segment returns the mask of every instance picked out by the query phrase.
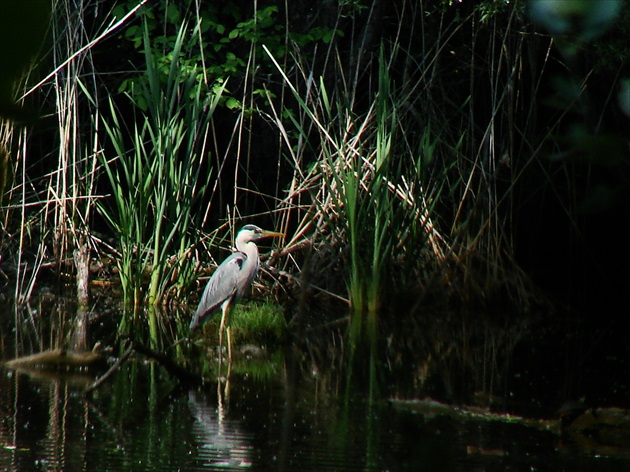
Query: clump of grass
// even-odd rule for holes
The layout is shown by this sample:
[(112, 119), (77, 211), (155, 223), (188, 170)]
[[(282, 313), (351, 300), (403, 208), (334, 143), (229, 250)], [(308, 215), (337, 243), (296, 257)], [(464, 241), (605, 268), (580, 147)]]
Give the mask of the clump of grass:
[[(286, 320), (282, 308), (272, 303), (252, 301), (244, 304), (238, 304), (231, 309), (229, 322), (235, 359), (232, 372), (247, 375), (259, 380), (267, 380), (277, 373), (283, 359), (281, 351), (275, 348), (284, 344), (288, 331)], [(216, 362), (207, 360), (214, 359), (213, 353), (217, 344), (221, 318), (220, 313), (204, 325), (205, 338), (201, 344), (203, 348), (199, 359), (204, 375), (215, 376), (218, 372)]]
[(232, 313), (231, 325), (234, 340), (241, 344), (245, 342), (257, 344), (276, 344), (283, 341), (287, 333), (287, 326), (284, 314), (279, 306), (269, 303), (251, 303), (246, 306), (237, 306)]
[[(435, 257), (441, 256), (446, 249), (437, 228), (432, 222), (433, 207), (439, 198), (439, 189), (426, 180), (426, 164), (433, 157), (431, 135), (426, 132), (418, 149), (401, 148), (400, 143), (407, 143), (407, 137), (399, 134), (404, 129), (399, 110), (403, 99), (397, 96), (387, 70), (389, 65), (382, 50), (378, 63), (378, 88), (362, 112), (349, 91), (330, 94), (322, 79), (317, 88), (310, 80), (307, 98), (303, 98), (278, 64), (278, 69), (283, 75), (303, 113), (302, 121), (293, 118), (299, 140), (310, 141), (310, 150), (319, 149), (315, 164), (309, 172), (301, 172), (295, 196), (307, 191), (313, 196), (313, 206), (305, 215), (299, 231), (309, 226), (324, 241), (321, 246), (347, 263), (345, 275), (351, 312), (350, 339), (354, 346), (366, 339), (375, 339), (383, 295), (391, 286), (394, 267), (402, 261), (410, 262), (423, 251), (432, 251)], [(291, 134), (280, 120), (276, 120), (289, 147), (296, 148), (290, 141)], [(401, 159), (401, 152), (412, 155), (413, 159)], [(313, 128), (318, 131), (314, 138)]]
[[(270, 345), (281, 343), (287, 335), (287, 323), (281, 307), (272, 303), (251, 302), (246, 304), (238, 304), (232, 308), (230, 315), (230, 323), (233, 346), (240, 344), (249, 344)], [(218, 332), (221, 318), (220, 313), (212, 318), (206, 325), (210, 341), (214, 343), (217, 338), (213, 336), (214, 331)]]

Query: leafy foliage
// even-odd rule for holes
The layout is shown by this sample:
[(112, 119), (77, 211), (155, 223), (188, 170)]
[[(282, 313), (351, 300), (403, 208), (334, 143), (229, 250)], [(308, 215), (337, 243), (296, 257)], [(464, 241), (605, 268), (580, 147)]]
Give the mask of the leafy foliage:
[[(198, 11), (193, 0), (185, 0), (180, 2), (159, 3), (155, 8), (144, 10), (145, 20), (151, 42), (152, 53), (157, 57), (158, 69), (163, 76), (167, 75), (172, 59), (170, 52), (175, 44), (178, 25), (185, 21), (190, 23), (189, 42), (182, 44), (182, 54), (177, 59), (181, 69), (193, 69), (200, 64), (204, 65), (203, 74), (199, 73), (196, 78), (199, 83), (204, 83), (208, 93), (225, 84), (229, 78), (232, 89), (224, 88), (219, 104), (230, 109), (242, 109), (245, 105), (242, 100), (242, 89), (248, 76), (256, 69), (255, 74), (261, 78), (254, 86), (253, 95), (267, 96), (262, 85), (271, 72), (270, 63), (263, 53), (263, 44), (278, 57), (286, 57), (288, 44), (303, 49), (316, 42), (329, 43), (335, 33), (333, 29), (316, 26), (305, 32), (290, 32), (278, 17), (279, 9), (277, 5), (267, 5), (251, 13), (250, 6), (234, 1), (224, 2), (220, 5), (210, 2), (201, 2)], [(142, 27), (134, 25), (125, 30), (124, 37), (140, 50), (144, 47)], [(121, 17), (139, 1), (131, 0), (114, 8), (115, 17)], [(126, 78), (120, 86), (120, 91), (126, 91), (143, 78), (143, 76)]]

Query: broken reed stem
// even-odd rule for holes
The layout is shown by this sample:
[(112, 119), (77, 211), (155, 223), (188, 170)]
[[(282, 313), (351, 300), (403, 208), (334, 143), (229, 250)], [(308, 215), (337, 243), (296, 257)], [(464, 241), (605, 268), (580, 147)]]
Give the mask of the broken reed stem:
[(84, 395), (88, 396), (87, 395), (96, 389), (115, 372), (119, 369), (124, 362), (130, 357), (133, 352), (133, 346), (129, 346), (125, 352), (110, 368), (105, 374), (100, 377), (94, 382), (84, 390)]

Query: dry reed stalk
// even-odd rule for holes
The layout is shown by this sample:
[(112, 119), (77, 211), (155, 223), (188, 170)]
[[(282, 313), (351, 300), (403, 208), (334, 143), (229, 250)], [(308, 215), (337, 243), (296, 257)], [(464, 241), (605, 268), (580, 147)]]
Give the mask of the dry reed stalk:
[[(16, 206), (21, 209), (21, 218), (19, 244), (18, 271), (22, 271), (22, 260), (25, 243), (24, 232), (32, 222), (41, 234), (37, 246), (41, 248), (51, 244), (48, 238), (52, 237), (52, 253), (60, 268), (72, 259), (67, 252), (74, 247), (87, 256), (74, 260), (78, 274), (89, 274), (90, 220), (91, 209), (96, 198), (93, 194), (98, 147), (98, 130), (93, 129), (87, 132), (79, 112), (85, 104), (84, 98), (85, 87), (80, 81), (87, 76), (95, 77), (90, 58), (91, 49), (131, 19), (138, 10), (147, 0), (143, 0), (122, 19), (104, 26), (94, 40), (89, 38), (90, 32), (85, 30), (84, 15), (103, 10), (95, 7), (96, 2), (74, 2), (59, 0), (55, 5), (51, 21), (52, 52), (53, 70), (34, 85), (26, 85), (18, 101), (22, 102), (36, 91), (43, 96), (53, 95), (57, 122), (57, 146), (53, 152), (57, 154), (57, 168), (31, 182), (28, 173), (27, 161), (32, 161), (27, 148), (25, 136), (19, 138), (24, 141), (16, 158), (16, 166), (21, 172), (21, 181), (11, 189), (12, 203), (16, 198), (20, 203)], [(24, 274), (18, 274), (16, 288), (17, 299), (25, 301), (30, 295), (35, 280), (30, 281), (27, 288), (20, 287), (25, 282)], [(76, 282), (84, 300), (88, 282), (84, 275)], [(36, 260), (39, 264), (45, 263), (40, 257), (42, 251), (38, 249)], [(29, 82), (29, 71), (24, 83)], [(44, 228), (53, 228), (49, 234)]]

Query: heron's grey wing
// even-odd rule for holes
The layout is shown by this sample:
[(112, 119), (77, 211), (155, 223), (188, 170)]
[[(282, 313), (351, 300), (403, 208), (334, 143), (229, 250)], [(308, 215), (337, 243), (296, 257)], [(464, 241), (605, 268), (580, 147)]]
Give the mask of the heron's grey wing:
[(216, 312), (226, 300), (233, 298), (236, 294), (238, 288), (239, 276), (240, 271), (246, 257), (241, 253), (235, 253), (228, 256), (213, 274), (204, 291), (190, 326), (191, 331), (197, 329), (206, 321), (210, 319), (212, 314)]

